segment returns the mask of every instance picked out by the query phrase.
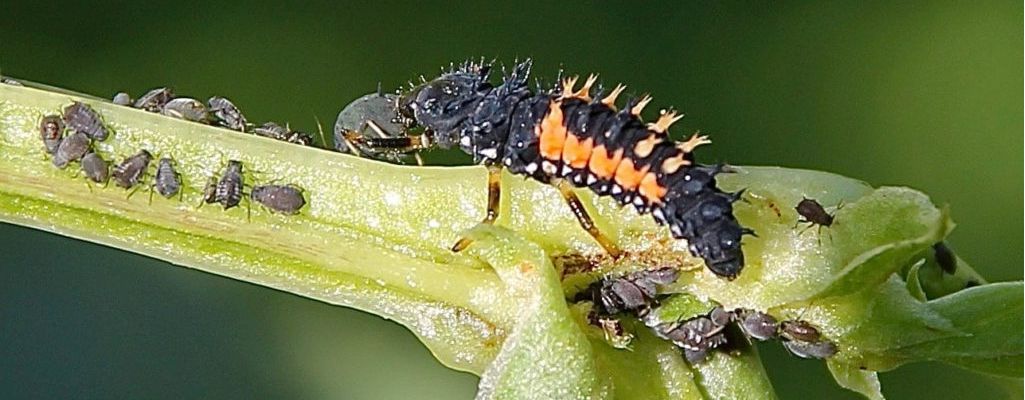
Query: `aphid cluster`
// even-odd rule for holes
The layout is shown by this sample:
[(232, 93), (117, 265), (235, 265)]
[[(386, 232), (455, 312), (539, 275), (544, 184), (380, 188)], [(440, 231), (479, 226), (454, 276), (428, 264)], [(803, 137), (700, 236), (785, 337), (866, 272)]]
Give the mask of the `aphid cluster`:
[(113, 97), (112, 102), (119, 105), (128, 106), (176, 118), (200, 123), (213, 125), (241, 132), (247, 132), (270, 138), (308, 146), (313, 144), (313, 137), (306, 133), (281, 126), (273, 122), (268, 122), (258, 127), (253, 127), (235, 104), (225, 97), (216, 96), (209, 98), (205, 104), (196, 99), (185, 97), (177, 97), (172, 89), (164, 87), (151, 90), (134, 101), (128, 93), (120, 92)]
[[(562, 80), (552, 89), (537, 87), (533, 92), (526, 86), (531, 65), (529, 60), (515, 66), (497, 87), (490, 82), (491, 64), (466, 63), (393, 99), (365, 99), (369, 110), (364, 113), (374, 121), (392, 114), (400, 116), (401, 134), (384, 133), (384, 139), (348, 137), (378, 151), (413, 151), (434, 146), (461, 149), (490, 170), (488, 212), (482, 223), (493, 223), (497, 216), (500, 193), (499, 180), (502, 169), (558, 186), (580, 223), (609, 254), (617, 257), (622, 251), (596, 228), (572, 189), (585, 186), (600, 195), (611, 196), (624, 205), (631, 204), (641, 213), (651, 213), (659, 224), (668, 225), (673, 237), (687, 240), (690, 251), (701, 258), (713, 273), (731, 279), (739, 274), (745, 264), (740, 237), (751, 232), (741, 226), (733, 216), (732, 203), (740, 199), (741, 193), (725, 193), (718, 188), (715, 177), (728, 169), (695, 163), (693, 150), (709, 142), (706, 137), (695, 135), (683, 143), (669, 139), (668, 128), (681, 117), (675, 111), (663, 111), (655, 122), (645, 123), (640, 116), (651, 97), (629, 100), (621, 110), (615, 102), (625, 88), (621, 85), (607, 92), (599, 88), (592, 95), (597, 79), (593, 75), (577, 90), (575, 77)], [(452, 248), (457, 251), (466, 247), (470, 241), (464, 237)], [(409, 129), (422, 129), (422, 135), (404, 135)], [(383, 103), (376, 107), (371, 101)]]
[(731, 330), (742, 334), (746, 339), (762, 341), (779, 338), (787, 350), (801, 358), (829, 358), (838, 351), (834, 343), (823, 338), (817, 329), (805, 321), (793, 320), (780, 322), (769, 314), (747, 309), (728, 310), (717, 306), (707, 313), (682, 320), (667, 322), (658, 320), (651, 311), (659, 306), (659, 302), (665, 295), (659, 292), (660, 287), (674, 282), (679, 275), (674, 268), (665, 267), (653, 270), (640, 271), (617, 277), (607, 277), (592, 285), (576, 296), (575, 301), (591, 301), (593, 306), (589, 319), (592, 324), (602, 329), (606, 338), (617, 348), (627, 347), (634, 335), (623, 331), (619, 318), (623, 316), (639, 317), (657, 336), (670, 341), (682, 349), (687, 360), (693, 363), (703, 361), (712, 350), (729, 345), (736, 337), (730, 335)]
[(74, 162), (78, 162), (86, 176), (91, 180), (97, 183), (106, 183), (108, 176), (108, 163), (98, 154), (93, 151), (93, 141), (104, 141), (109, 137), (110, 133), (97, 112), (84, 103), (74, 102), (63, 109), (61, 115), (46, 115), (41, 118), (39, 126), (39, 133), (45, 152), (51, 156), (51, 160), (54, 166), (63, 169)]
[[(93, 141), (104, 141), (112, 134), (97, 112), (84, 103), (75, 102), (63, 109), (62, 115), (45, 115), (39, 121), (39, 135), (46, 153), (50, 155), (54, 165), (63, 169), (73, 162), (78, 162), (85, 176), (92, 182), (105, 184), (112, 179), (116, 186), (131, 191), (130, 196), (150, 177), (154, 156), (148, 149), (142, 149), (113, 166), (92, 148)], [(231, 159), (218, 180), (213, 178), (204, 190), (203, 203), (219, 203), (226, 209), (238, 206), (243, 198), (248, 198), (276, 213), (291, 215), (297, 214), (306, 204), (304, 191), (296, 185), (258, 185), (247, 194), (242, 162)], [(178, 118), (188, 119), (206, 111), (196, 107), (198, 102), (188, 101), (178, 102), (184, 106), (173, 106), (180, 98), (175, 98), (168, 89), (156, 89), (134, 102), (125, 94), (115, 95), (115, 102)], [(161, 157), (157, 162), (149, 186), (151, 202), (154, 191), (166, 199), (182, 195), (182, 178), (171, 157)], [(221, 106), (213, 115), (224, 114), (222, 121), (230, 119), (224, 104), (231, 104), (225, 99), (212, 102)], [(233, 121), (238, 126), (246, 126), (240, 113)]]

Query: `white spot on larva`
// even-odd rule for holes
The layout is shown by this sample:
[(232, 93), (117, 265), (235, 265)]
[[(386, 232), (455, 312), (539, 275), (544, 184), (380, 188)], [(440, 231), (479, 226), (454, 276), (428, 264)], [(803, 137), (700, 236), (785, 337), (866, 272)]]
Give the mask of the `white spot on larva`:
[(503, 164), (507, 166), (511, 166), (513, 161), (511, 157), (507, 157), (503, 159)]
[(471, 138), (468, 136), (464, 136), (460, 138), (460, 145), (464, 147), (470, 147), (471, 145)]
[(594, 184), (597, 180), (597, 178), (592, 174), (588, 174), (587, 177), (586, 183), (589, 185)]
[(547, 161), (543, 161), (542, 164), (542, 170), (547, 174), (551, 175), (555, 175), (557, 171), (557, 167), (553, 164), (552, 163)]
[(568, 175), (573, 172), (573, 170), (570, 166), (566, 165), (563, 165), (561, 172), (561, 175), (564, 176)]
[(533, 174), (537, 171), (538, 167), (537, 163), (536, 162), (532, 162), (525, 167), (525, 171), (529, 174)]
[(497, 158), (497, 149), (495, 148), (487, 148), (489, 149), (484, 149), (479, 151), (480, 154), (490, 159), (494, 159)]
[(623, 192), (622, 188), (618, 185), (613, 185), (612, 188), (612, 193), (615, 194), (619, 194)]

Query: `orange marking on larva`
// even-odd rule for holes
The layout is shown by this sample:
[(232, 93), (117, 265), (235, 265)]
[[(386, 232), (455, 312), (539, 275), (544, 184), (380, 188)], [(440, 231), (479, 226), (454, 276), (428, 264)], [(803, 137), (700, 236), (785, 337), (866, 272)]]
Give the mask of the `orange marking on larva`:
[(647, 199), (649, 203), (660, 204), (662, 203), (662, 199), (667, 192), (667, 189), (658, 183), (656, 174), (652, 172), (648, 172), (644, 177), (641, 182), (639, 190), (639, 193)]
[(640, 141), (635, 145), (634, 150), (634, 155), (640, 158), (648, 157), (652, 151), (654, 147), (661, 139), (655, 134), (651, 134), (646, 138)]
[(576, 136), (570, 133), (563, 148), (562, 159), (564, 163), (576, 169), (587, 167), (593, 148), (593, 139), (590, 137), (582, 141)]
[(540, 122), (541, 128), (539, 148), (542, 156), (547, 159), (552, 160), (559, 160), (562, 155), (563, 148), (567, 138), (567, 130), (564, 124), (563, 113), (559, 102), (551, 100), (549, 113)]
[(589, 160), (588, 165), (589, 170), (599, 178), (608, 180), (614, 176), (618, 166), (622, 159), (622, 149), (618, 150), (612, 155), (609, 154), (607, 149), (603, 144), (595, 147)]
[(615, 173), (615, 182), (627, 190), (632, 190), (638, 187), (647, 171), (648, 173), (649, 166), (646, 166), (640, 170), (635, 169), (634, 161), (625, 158), (619, 165)]

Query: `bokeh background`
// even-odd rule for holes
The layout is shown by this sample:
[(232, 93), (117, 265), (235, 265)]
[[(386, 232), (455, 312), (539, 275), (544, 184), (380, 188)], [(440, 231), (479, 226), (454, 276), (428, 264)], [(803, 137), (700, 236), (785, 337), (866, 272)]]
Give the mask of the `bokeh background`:
[[(4, 74), (105, 97), (123, 89), (135, 95), (157, 86), (173, 86), (179, 94), (203, 98), (216, 94), (231, 97), (252, 120), (288, 121), (294, 126), (315, 132), (315, 115), (329, 126), (345, 103), (377, 87), (394, 88), (421, 74), (431, 76), (449, 62), (481, 56), (503, 60), (534, 56), (536, 75), (552, 79), (561, 67), (572, 73), (600, 72), (603, 80), (655, 95), (655, 107), (675, 106), (688, 115), (673, 131), (680, 136), (699, 129), (717, 141), (700, 154), (705, 160), (819, 169), (856, 177), (877, 185), (907, 185), (927, 192), (937, 204), (949, 204), (959, 225), (949, 241), (956, 252), (992, 280), (1022, 279), (1023, 205), (1022, 5), (1021, 1), (795, 2), (629, 3), (520, 1), (503, 4), (428, 2), (308, 2), (290, 5), (275, 1), (217, 2), (180, 0), (172, 2), (6, 2), (0, 20), (0, 68)], [(477, 378), (443, 368), (405, 329), (377, 317), (178, 267), (136, 255), (5, 224), (0, 227), (0, 398), (259, 398), (448, 399), (473, 397)], [(895, 399), (1003, 398), (1008, 394), (989, 378), (938, 364), (911, 365), (882, 375), (885, 392)], [(782, 398), (858, 398), (834, 386), (823, 364), (788, 357), (778, 346), (762, 347), (770, 373)], [(462, 164), (467, 159), (453, 153), (431, 153), (429, 162)]]

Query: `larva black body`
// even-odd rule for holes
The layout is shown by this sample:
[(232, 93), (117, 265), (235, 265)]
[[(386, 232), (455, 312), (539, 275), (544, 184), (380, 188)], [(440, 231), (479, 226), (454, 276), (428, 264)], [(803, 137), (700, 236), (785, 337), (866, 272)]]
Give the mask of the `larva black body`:
[(566, 79), (553, 90), (528, 90), (527, 81), (531, 64), (529, 60), (517, 65), (498, 87), (489, 82), (490, 65), (468, 63), (422, 84), (398, 99), (399, 113), (421, 127), (430, 141), (444, 148), (457, 147), (474, 157), (475, 162), (487, 165), (494, 170), (503, 166), (513, 173), (527, 176), (542, 182), (586, 187), (598, 194), (612, 196), (621, 203), (634, 205), (641, 213), (651, 212), (658, 223), (668, 225), (674, 238), (687, 239), (691, 252), (703, 258), (712, 273), (729, 278), (737, 276), (745, 264), (740, 237), (749, 232), (734, 219), (732, 204), (740, 198), (740, 193), (726, 193), (717, 188), (715, 178), (724, 168), (694, 163), (693, 148), (708, 142), (706, 138), (696, 136), (680, 144), (668, 139), (668, 127), (679, 118), (672, 112), (664, 112), (656, 122), (646, 124), (639, 115), (650, 98), (630, 101), (624, 109), (618, 110), (614, 101), (624, 88), (620, 85), (606, 95), (597, 94), (593, 99), (589, 92), (596, 79), (592, 76), (580, 90), (574, 90), (575, 79)]

